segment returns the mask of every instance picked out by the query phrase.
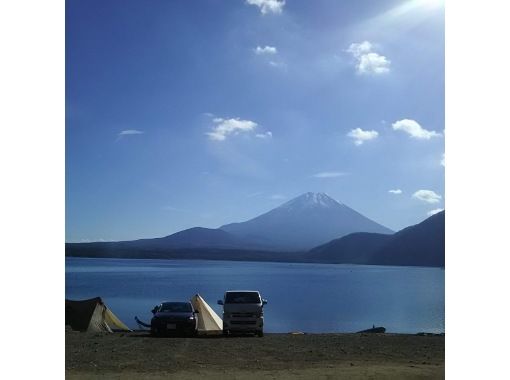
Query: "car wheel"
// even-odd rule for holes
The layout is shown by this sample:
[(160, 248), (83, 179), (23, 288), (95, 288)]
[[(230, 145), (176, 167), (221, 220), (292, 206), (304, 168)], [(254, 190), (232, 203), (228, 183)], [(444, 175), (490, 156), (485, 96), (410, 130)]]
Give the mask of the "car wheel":
[(228, 330), (224, 330), (222, 331), (223, 335), (224, 336), (228, 336), (229, 335), (229, 331)]

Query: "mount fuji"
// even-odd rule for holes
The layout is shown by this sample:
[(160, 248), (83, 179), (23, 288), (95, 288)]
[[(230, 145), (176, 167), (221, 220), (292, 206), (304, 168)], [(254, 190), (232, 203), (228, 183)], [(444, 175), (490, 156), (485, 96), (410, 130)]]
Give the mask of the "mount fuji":
[[(324, 193), (305, 193), (266, 213), (244, 222), (228, 224), (216, 229), (196, 227), (174, 233), (165, 237), (114, 242), (66, 243), (66, 255), (71, 256), (96, 257), (161, 258), (195, 258), (237, 259), (243, 256), (247, 259), (282, 260), (299, 260), (298, 256), (312, 248), (352, 233), (359, 232), (383, 234), (393, 234), (391, 230), (371, 220), (345, 205), (338, 202)], [(292, 253), (299, 254), (292, 259), (289, 255)]]
[(283, 251), (303, 251), (355, 232), (365, 232), (385, 234), (392, 234), (393, 231), (366, 217), (344, 204), (340, 203), (324, 193), (314, 193), (308, 192), (291, 200), (276, 208), (266, 213), (244, 222), (228, 224), (219, 228), (241, 239), (247, 239), (251, 241), (259, 241), (266, 246)]

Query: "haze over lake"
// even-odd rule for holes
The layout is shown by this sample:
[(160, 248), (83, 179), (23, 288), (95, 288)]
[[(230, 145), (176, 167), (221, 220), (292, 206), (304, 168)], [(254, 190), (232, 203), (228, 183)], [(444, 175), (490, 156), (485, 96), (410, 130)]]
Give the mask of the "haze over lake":
[(162, 301), (172, 301), (187, 300), (196, 293), (200, 294), (221, 317), (221, 307), (215, 302), (222, 297), (225, 290), (236, 289), (247, 289), (258, 290), (269, 301), (265, 309), (265, 332), (303, 331), (308, 332), (352, 332), (368, 328), (373, 325), (386, 327), (389, 333), (445, 332), (444, 301), (444, 270), (439, 268), (283, 263), (182, 260), (145, 260), (66, 258), (66, 299), (83, 299), (100, 296), (119, 318), (132, 328), (137, 328), (134, 315), (149, 323), (152, 307)]

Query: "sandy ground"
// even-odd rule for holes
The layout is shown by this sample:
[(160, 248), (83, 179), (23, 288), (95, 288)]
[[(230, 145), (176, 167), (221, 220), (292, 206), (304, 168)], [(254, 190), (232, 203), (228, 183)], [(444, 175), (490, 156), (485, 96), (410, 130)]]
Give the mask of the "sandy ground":
[(142, 332), (106, 334), (84, 333), (66, 331), (66, 379), (95, 379), (99, 378), (120, 379), (340, 379), (444, 379), (444, 336), (424, 336), (393, 334), (308, 334), (302, 335), (280, 334), (267, 334), (262, 338), (253, 337), (153, 338)]

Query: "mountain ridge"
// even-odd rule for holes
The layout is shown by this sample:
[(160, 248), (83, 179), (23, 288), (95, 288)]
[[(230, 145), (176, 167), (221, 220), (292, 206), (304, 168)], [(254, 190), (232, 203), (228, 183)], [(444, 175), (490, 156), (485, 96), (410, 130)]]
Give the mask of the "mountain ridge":
[(66, 257), (73, 257), (161, 259), (190, 259), (277, 262), (328, 263), (371, 265), (417, 266), (444, 267), (444, 211), (413, 226), (407, 227), (392, 235), (369, 233), (354, 233), (332, 241), (315, 248), (307, 252), (289, 252), (249, 249), (195, 247), (197, 248), (170, 248), (164, 245), (128, 244), (143, 242), (144, 239), (131, 242), (66, 243)]
[(324, 193), (314, 193), (308, 192), (290, 200), (271, 210), (247, 221), (227, 224), (219, 228), (239, 237), (263, 237), (278, 250), (299, 250), (306, 251), (318, 245), (354, 232), (373, 232), (390, 234), (394, 232), (386, 227), (379, 224), (359, 213), (346, 205), (335, 200)]
[(361, 233), (348, 235), (315, 248), (309, 251), (311, 261), (353, 264), (386, 265), (421, 266), (444, 267), (445, 263), (445, 211), (442, 211), (417, 224), (405, 228), (392, 235), (373, 234)]
[[(284, 249), (275, 245), (270, 236), (256, 236), (257, 231), (252, 229), (252, 234), (239, 235), (225, 230), (232, 226), (241, 225), (245, 222), (231, 224), (216, 228), (193, 227), (159, 238), (114, 242), (66, 243), (66, 256), (71, 257), (155, 258), (160, 259), (184, 259), (305, 262), (374, 265), (399, 265), (444, 267), (444, 210), (417, 224), (403, 229), (393, 234), (357, 231), (321, 243), (309, 250), (299, 249), (290, 250), (288, 246)], [(306, 193), (248, 221), (261, 221), (264, 227), (274, 228), (277, 233), (281, 233), (279, 226), (290, 216), (299, 219), (303, 215), (308, 217), (302, 222), (295, 223), (290, 227), (302, 227), (310, 229), (316, 222), (321, 230), (331, 214), (348, 216), (359, 215), (361, 221), (370, 220), (349, 207), (336, 201), (323, 193)], [(293, 238), (298, 239), (300, 235), (310, 231), (289, 228), (286, 232)], [(338, 233), (338, 229), (334, 228), (326, 232)], [(267, 215), (273, 219), (272, 224), (267, 222)]]

